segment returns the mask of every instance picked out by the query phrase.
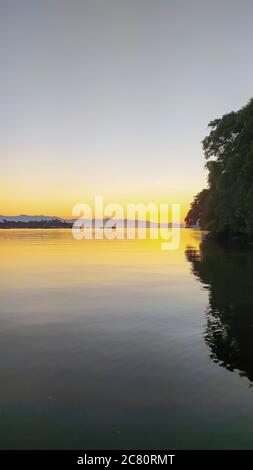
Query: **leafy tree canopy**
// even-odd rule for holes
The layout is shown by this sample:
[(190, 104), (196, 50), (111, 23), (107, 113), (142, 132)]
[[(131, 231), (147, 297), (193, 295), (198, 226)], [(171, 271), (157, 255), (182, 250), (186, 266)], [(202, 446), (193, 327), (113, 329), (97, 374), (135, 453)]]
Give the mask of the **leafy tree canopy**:
[(198, 223), (201, 227), (220, 234), (241, 234), (253, 235), (253, 98), (247, 105), (238, 111), (227, 114), (220, 119), (213, 120), (209, 123), (210, 133), (202, 142), (205, 157), (207, 161), (206, 165), (208, 172), (208, 187), (195, 196), (185, 220), (188, 227)]

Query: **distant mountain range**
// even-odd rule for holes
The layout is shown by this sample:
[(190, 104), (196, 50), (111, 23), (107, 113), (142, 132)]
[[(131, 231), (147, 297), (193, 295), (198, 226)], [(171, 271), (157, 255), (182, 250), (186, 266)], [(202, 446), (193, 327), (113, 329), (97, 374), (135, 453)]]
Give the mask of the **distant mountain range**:
[(37, 216), (38, 215), (32, 216), (25, 215), (15, 216), (6, 216), (0, 215), (0, 228), (71, 228), (73, 224), (73, 221), (68, 221), (64, 219), (57, 217), (45, 216), (41, 215)]
[[(66, 219), (55, 216), (35, 215), (22, 215), (15, 216), (8, 216), (0, 215), (0, 228), (71, 228), (76, 219)], [(153, 222), (145, 221), (139, 222), (139, 227), (143, 228), (147, 227), (148, 228), (162, 227), (161, 228), (171, 227), (171, 224), (161, 224)], [(138, 221), (132, 220), (117, 220), (117, 226), (124, 228), (127, 223), (129, 228), (135, 228)], [(103, 228), (104, 226), (110, 219), (92, 219), (92, 225), (95, 226), (95, 222), (99, 227)], [(184, 223), (179, 226), (184, 226)]]
[(11, 222), (21, 222), (40, 221), (49, 221), (56, 220), (65, 221), (65, 219), (59, 218), (61, 217), (53, 216), (36, 215), (32, 216), (26, 215), (10, 216), (6, 216), (0, 215), (0, 222), (6, 221)]

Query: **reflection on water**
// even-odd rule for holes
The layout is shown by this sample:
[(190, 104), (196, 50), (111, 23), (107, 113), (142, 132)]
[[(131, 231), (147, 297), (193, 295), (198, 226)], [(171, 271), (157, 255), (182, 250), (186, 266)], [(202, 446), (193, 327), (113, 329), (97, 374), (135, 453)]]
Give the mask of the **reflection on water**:
[(208, 291), (209, 303), (206, 314), (207, 323), (205, 331), (205, 339), (211, 351), (211, 358), (215, 362), (231, 371), (238, 371), (240, 375), (245, 376), (252, 382), (253, 378), (253, 250), (223, 246), (207, 239), (200, 245), (200, 251), (190, 247), (186, 248), (186, 257), (192, 264), (192, 270), (194, 274)]
[[(252, 379), (251, 357), (252, 257), (250, 253), (224, 249), (204, 244), (199, 251), (202, 235), (199, 231), (182, 230), (180, 249), (174, 252), (160, 251), (160, 240), (73, 240), (70, 230), (0, 230), (0, 448), (93, 449), (252, 448), (253, 418), (253, 389), (248, 387), (248, 379)], [(227, 367), (239, 370), (248, 376), (244, 377), (229, 372)], [(219, 367), (210, 357), (210, 347), (213, 359), (227, 366)]]

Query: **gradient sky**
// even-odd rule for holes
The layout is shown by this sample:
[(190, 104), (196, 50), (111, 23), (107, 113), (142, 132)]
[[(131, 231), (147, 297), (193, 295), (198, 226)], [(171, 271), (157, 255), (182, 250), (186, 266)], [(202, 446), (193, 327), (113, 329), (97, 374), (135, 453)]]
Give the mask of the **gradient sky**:
[(0, 124), (0, 214), (11, 215), (23, 213), (71, 216), (72, 207), (75, 203), (92, 201), (94, 195), (104, 195), (106, 202), (178, 202), (183, 204), (183, 217), (192, 198), (205, 184), (204, 160), (200, 142), (206, 134), (208, 121), (243, 105), (253, 96), (253, 4), (251, 0), (0, 0), (0, 91), (1, 95)]

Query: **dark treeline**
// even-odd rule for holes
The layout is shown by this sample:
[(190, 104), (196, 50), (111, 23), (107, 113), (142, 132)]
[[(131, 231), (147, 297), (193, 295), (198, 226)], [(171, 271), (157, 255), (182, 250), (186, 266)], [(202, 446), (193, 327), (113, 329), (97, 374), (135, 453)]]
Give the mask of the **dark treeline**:
[(62, 220), (56, 219), (51, 219), (53, 220), (48, 220), (30, 221), (26, 222), (22, 221), (10, 221), (4, 220), (4, 221), (0, 223), (0, 228), (72, 228), (73, 223), (69, 223)]
[(227, 114), (221, 118), (209, 122), (210, 133), (202, 142), (205, 157), (207, 161), (206, 165), (208, 172), (208, 186), (196, 195), (185, 220), (188, 227), (199, 223), (201, 228), (209, 230), (214, 234), (228, 236), (253, 237), (253, 98), (247, 105), (238, 111)]

